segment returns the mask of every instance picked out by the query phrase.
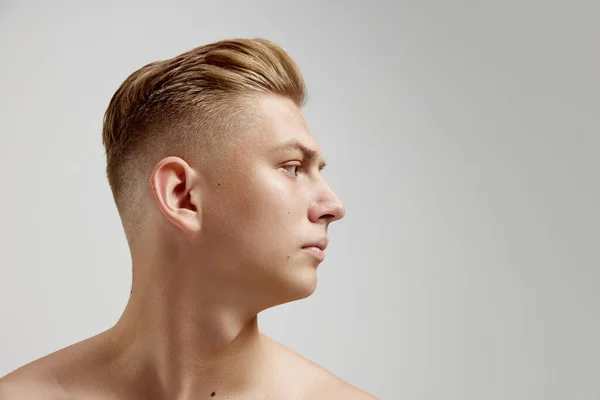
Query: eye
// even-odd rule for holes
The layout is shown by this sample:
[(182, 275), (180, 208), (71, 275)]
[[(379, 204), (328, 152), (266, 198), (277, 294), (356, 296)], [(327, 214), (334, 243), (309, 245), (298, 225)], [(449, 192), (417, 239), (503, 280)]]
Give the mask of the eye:
[[(293, 175), (297, 175), (298, 171), (301, 167), (301, 165), (289, 165), (281, 167), (288, 170), (291, 169), (290, 173)], [(293, 170), (296, 169), (295, 171)]]

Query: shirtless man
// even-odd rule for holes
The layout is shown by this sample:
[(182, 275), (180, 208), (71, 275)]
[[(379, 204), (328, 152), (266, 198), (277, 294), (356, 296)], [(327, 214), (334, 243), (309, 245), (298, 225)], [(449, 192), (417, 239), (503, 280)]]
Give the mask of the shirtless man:
[(107, 175), (131, 252), (133, 269), (132, 295), (121, 317), (111, 329), (25, 365), (0, 380), (0, 399), (52, 400), (83, 399), (105, 400), (298, 399), (377, 399), (259, 332), (256, 314), (268, 308), (310, 296), (317, 287), (317, 268), (323, 260), (329, 224), (344, 217), (344, 207), (319, 172), (325, 165), (318, 144), (312, 137), (300, 111), (305, 99), (305, 86), (299, 69), (286, 52), (272, 42), (261, 39), (224, 40), (191, 50), (174, 58), (146, 65), (127, 78), (114, 95), (104, 117), (103, 140), (107, 157)]

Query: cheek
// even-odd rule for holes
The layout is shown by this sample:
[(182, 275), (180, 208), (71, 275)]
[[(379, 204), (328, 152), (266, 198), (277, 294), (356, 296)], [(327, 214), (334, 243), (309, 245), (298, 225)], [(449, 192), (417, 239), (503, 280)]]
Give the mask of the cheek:
[(222, 219), (221, 228), (230, 231), (230, 234), (248, 243), (264, 242), (281, 241), (282, 235), (293, 233), (299, 228), (303, 217), (306, 213), (306, 191), (296, 182), (286, 177), (283, 172), (269, 168), (250, 174), (237, 175), (232, 179), (228, 179), (229, 185), (221, 184), (219, 194), (212, 202), (218, 210), (219, 219)]
[(289, 182), (283, 182), (274, 180), (255, 186), (260, 190), (252, 190), (244, 195), (244, 228), (245, 242), (256, 246), (254, 250), (264, 252), (267, 247), (272, 250), (265, 253), (283, 261), (274, 255), (283, 252), (287, 254), (297, 241), (301, 239), (301, 206), (302, 199), (299, 195), (291, 186)]
[(286, 182), (285, 178), (278, 180), (273, 180), (261, 186), (263, 188), (256, 194), (255, 205), (258, 214), (260, 214), (260, 218), (275, 220), (284, 223), (294, 218), (298, 218), (298, 215), (301, 211), (304, 200), (303, 194), (293, 182)]

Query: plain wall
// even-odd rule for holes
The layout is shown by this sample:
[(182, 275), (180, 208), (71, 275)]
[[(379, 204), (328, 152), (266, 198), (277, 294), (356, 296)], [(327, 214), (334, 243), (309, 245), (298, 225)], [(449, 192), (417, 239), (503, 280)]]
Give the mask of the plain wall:
[(301, 66), (310, 92), (304, 116), (330, 164), (323, 173), (348, 208), (346, 218), (331, 226), (327, 260), (320, 266), (318, 290), (310, 298), (264, 311), (259, 320), (262, 331), (359, 387), (385, 399), (527, 400), (600, 399), (600, 102), (599, 1), (354, 1), (350, 2), (292, 1), (108, 1), (98, 2), (65, 1), (43, 2), (3, 1), (0, 5), (0, 348), (0, 375), (42, 356), (111, 327), (120, 316), (129, 295), (131, 274), (129, 252), (104, 173), (105, 162), (101, 139), (102, 116), (114, 91), (131, 72), (151, 61), (168, 58), (202, 44), (230, 37), (266, 37), (284, 47)]

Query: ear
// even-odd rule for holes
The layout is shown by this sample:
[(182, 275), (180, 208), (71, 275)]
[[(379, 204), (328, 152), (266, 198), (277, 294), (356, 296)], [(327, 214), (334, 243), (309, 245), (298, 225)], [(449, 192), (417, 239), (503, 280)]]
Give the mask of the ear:
[(166, 218), (175, 225), (185, 232), (192, 233), (199, 232), (201, 225), (200, 191), (199, 178), (197, 172), (193, 170), (186, 161), (178, 157), (167, 157), (159, 162), (155, 167), (150, 177), (150, 181), (154, 196), (158, 207)]

